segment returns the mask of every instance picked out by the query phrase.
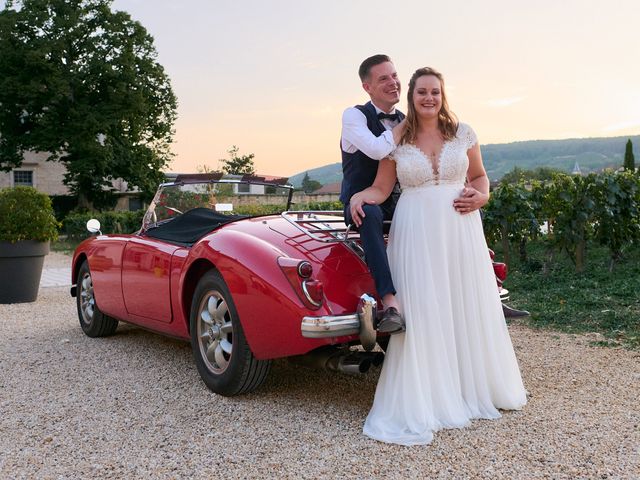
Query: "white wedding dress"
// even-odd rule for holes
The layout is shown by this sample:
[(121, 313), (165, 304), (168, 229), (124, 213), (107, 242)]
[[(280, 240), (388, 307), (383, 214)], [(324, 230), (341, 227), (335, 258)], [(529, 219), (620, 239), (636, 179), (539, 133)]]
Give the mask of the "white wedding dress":
[(391, 337), (371, 410), (364, 425), (364, 434), (379, 441), (408, 445), (431, 443), (434, 431), (444, 428), (460, 428), (477, 418), (492, 419), (501, 417), (498, 409), (520, 409), (526, 402), (526, 394), (503, 314), (479, 212), (462, 215), (453, 210), (453, 201), (463, 189), (468, 165), (467, 150), (477, 143), (475, 132), (467, 125), (460, 123), (456, 138), (445, 143), (440, 154), (438, 173), (434, 171), (429, 159), (417, 146), (406, 144), (398, 147), (393, 155), (402, 192), (393, 218), (387, 250), (391, 271), (401, 310), (406, 322), (406, 332)]

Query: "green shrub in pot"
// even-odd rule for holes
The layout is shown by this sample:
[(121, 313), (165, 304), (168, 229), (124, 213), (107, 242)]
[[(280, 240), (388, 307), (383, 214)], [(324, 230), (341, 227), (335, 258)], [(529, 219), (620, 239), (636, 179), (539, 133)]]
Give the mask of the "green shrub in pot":
[(0, 189), (0, 241), (15, 243), (24, 240), (32, 240), (40, 242), (53, 241), (58, 238), (58, 230), (59, 224), (55, 217), (50, 198), (32, 187), (19, 186)]
[(45, 255), (49, 252), (49, 242), (58, 238), (58, 223), (55, 217), (50, 198), (31, 187), (19, 186), (0, 189), (0, 303), (13, 303), (30, 302), (36, 300)]

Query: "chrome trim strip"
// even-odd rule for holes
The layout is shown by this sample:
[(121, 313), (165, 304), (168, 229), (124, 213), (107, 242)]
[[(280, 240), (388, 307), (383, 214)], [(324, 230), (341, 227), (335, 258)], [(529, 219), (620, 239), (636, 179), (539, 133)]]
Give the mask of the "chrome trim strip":
[(305, 279), (302, 283), (302, 289), (305, 296), (309, 302), (313, 305), (317, 307), (319, 307), (322, 305), (322, 301), (318, 302), (314, 301), (308, 291), (307, 288), (306, 283), (307, 285), (307, 279)]

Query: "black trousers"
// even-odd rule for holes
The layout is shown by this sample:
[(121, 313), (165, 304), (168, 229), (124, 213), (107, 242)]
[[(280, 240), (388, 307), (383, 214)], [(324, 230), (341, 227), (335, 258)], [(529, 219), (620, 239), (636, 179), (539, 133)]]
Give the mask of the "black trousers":
[[(364, 205), (363, 209), (365, 216), (362, 220), (362, 224), (357, 230), (359, 231), (367, 265), (372, 274), (379, 297), (381, 298), (389, 293), (395, 294), (396, 292), (391, 276), (383, 234), (388, 232), (389, 225), (382, 222), (392, 219), (395, 203), (386, 202), (381, 205)], [(353, 223), (350, 211), (350, 207), (347, 202), (344, 212), (345, 222), (348, 225)]]

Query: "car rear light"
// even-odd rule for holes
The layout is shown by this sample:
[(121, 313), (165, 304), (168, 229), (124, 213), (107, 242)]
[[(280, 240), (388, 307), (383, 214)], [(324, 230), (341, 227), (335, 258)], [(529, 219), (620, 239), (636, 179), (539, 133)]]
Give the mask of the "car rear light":
[(308, 309), (316, 310), (321, 307), (323, 300), (323, 286), (321, 281), (311, 278), (313, 271), (313, 267), (309, 261), (285, 257), (277, 257), (278, 264), (300, 300)]
[(497, 278), (500, 282), (504, 282), (506, 278), (507, 274), (507, 265), (504, 263), (498, 262), (494, 262), (493, 265), (494, 271)]
[(495, 257), (495, 253), (492, 249), (488, 249), (491, 260), (494, 261)]
[(303, 261), (299, 263), (297, 268), (299, 276), (303, 278), (310, 278), (313, 272), (313, 268), (311, 264), (307, 261)]

